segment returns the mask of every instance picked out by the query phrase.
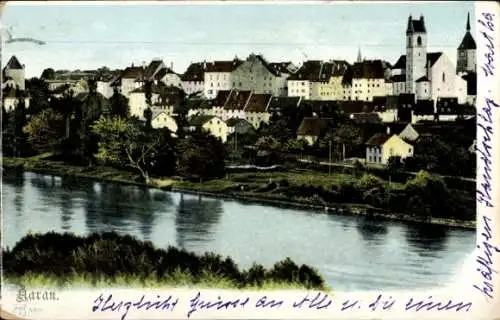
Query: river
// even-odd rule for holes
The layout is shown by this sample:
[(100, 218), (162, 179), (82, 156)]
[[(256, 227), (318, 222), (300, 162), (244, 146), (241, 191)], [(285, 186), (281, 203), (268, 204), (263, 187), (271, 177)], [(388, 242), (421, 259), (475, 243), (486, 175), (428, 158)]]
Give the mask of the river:
[(307, 264), (317, 268), (331, 287), (338, 290), (391, 290), (438, 287), (460, 278), (457, 273), (475, 247), (475, 231), (456, 229), (439, 226), (421, 226), (391, 221), (373, 221), (360, 217), (336, 215), (196, 196), (106, 182), (102, 183), (83, 179), (69, 179), (25, 172), (4, 173), (2, 202), (3, 208), (3, 246), (11, 247), (28, 232), (66, 231), (82, 235), (94, 232), (115, 231), (151, 241), (158, 247), (176, 246), (199, 253), (209, 251), (232, 257), (241, 267), (249, 267), (254, 261), (268, 267), (274, 263), (287, 257), (299, 264)]

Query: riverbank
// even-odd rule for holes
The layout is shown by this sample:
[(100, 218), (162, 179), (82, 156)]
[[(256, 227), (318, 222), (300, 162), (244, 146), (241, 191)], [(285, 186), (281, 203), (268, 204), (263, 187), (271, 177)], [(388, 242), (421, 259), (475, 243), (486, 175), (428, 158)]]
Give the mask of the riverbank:
[(27, 234), (11, 249), (3, 249), (3, 265), (5, 281), (10, 284), (31, 287), (109, 287), (176, 288), (183, 287), (260, 290), (281, 289), (311, 289), (328, 290), (323, 279), (314, 268), (305, 265), (299, 266), (288, 258), (277, 263), (269, 270), (256, 263), (247, 270), (241, 270), (231, 258), (211, 253), (200, 255), (172, 247), (165, 249), (155, 248), (152, 243), (138, 240), (132, 236), (113, 233), (93, 234), (83, 237), (68, 233), (49, 232), (44, 234)]
[[(313, 172), (291, 171), (287, 172), (245, 173), (230, 174), (224, 179), (211, 180), (201, 183), (191, 182), (173, 178), (152, 178), (148, 187), (156, 188), (168, 191), (173, 191), (227, 199), (233, 199), (244, 202), (250, 202), (318, 211), (349, 215), (368, 216), (372, 218), (438, 225), (470, 229), (475, 229), (475, 221), (456, 220), (433, 217), (424, 220), (420, 218), (406, 214), (396, 213), (366, 204), (361, 204), (325, 201), (313, 191), (311, 196), (303, 195), (299, 189), (298, 196), (291, 196), (283, 193), (283, 189), (304, 188), (308, 187), (315, 189), (317, 193), (325, 192), (325, 189), (331, 189), (333, 185), (348, 183), (353, 183), (360, 178), (347, 174), (325, 174)], [(101, 181), (107, 181), (140, 186), (147, 186), (140, 180), (140, 176), (131, 172), (103, 166), (83, 167), (69, 165), (63, 162), (48, 160), (46, 156), (39, 156), (30, 158), (3, 158), (3, 168), (8, 169), (20, 169), (37, 173), (67, 177), (78, 177)], [(389, 187), (396, 191), (403, 188), (403, 184), (392, 183)]]

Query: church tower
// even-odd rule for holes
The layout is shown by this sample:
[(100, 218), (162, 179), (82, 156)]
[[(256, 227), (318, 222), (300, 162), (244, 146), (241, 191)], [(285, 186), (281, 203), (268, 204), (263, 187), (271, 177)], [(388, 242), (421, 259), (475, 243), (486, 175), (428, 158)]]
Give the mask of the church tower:
[(466, 27), (466, 32), (464, 37), (460, 45), (457, 50), (457, 74), (472, 72), (476, 72), (476, 44), (474, 39), (470, 31), (470, 16), (468, 13)]
[(416, 89), (415, 81), (426, 75), (427, 47), (427, 35), (423, 15), (417, 20), (413, 20), (411, 14), (408, 19), (406, 34), (406, 93), (415, 93)]
[(357, 61), (355, 62), (360, 63), (363, 61), (361, 53), (361, 49), (359, 48), (358, 47), (358, 52)]

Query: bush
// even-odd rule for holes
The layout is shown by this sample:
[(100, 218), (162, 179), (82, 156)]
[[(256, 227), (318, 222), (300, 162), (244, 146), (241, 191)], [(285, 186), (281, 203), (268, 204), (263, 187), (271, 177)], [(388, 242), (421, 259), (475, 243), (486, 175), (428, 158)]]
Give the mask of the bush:
[(151, 242), (141, 242), (130, 236), (113, 233), (93, 234), (86, 237), (82, 237), (67, 233), (61, 234), (50, 232), (45, 234), (26, 235), (11, 249), (3, 250), (3, 265), (6, 278), (12, 276), (17, 277), (29, 274), (42, 275), (63, 279), (67, 276), (78, 275), (92, 279), (124, 277), (128, 276), (143, 279), (155, 278), (162, 279), (173, 276), (179, 271), (189, 275), (194, 282), (200, 282), (208, 275), (226, 279), (230, 281), (240, 288), (248, 286), (261, 285), (266, 282), (273, 281), (297, 284), (307, 287), (322, 289), (325, 282), (315, 270), (307, 266), (298, 267), (292, 260), (288, 259), (276, 264), (269, 272), (262, 265), (255, 264), (247, 271), (241, 271), (233, 260), (210, 252), (200, 256), (171, 246), (167, 250), (154, 248)]

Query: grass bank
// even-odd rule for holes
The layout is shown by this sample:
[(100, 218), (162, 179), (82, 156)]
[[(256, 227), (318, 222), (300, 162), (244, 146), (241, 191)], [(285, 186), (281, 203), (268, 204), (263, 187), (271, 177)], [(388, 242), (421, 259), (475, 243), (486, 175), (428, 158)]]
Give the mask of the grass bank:
[(9, 283), (35, 287), (70, 287), (79, 286), (102, 287), (195, 287), (230, 289), (266, 290), (273, 289), (313, 289), (328, 290), (323, 279), (316, 270), (306, 265), (299, 266), (288, 258), (275, 264), (272, 268), (267, 269), (260, 265), (255, 264), (247, 270), (240, 270), (231, 258), (209, 253), (199, 255), (173, 247), (165, 249), (155, 248), (151, 242), (140, 241), (130, 236), (124, 236), (113, 233), (94, 234), (84, 237), (68, 233), (58, 233), (50, 232), (45, 234), (29, 234), (22, 238), (14, 247), (3, 250), (3, 259), (4, 279)]
[[(375, 181), (359, 181), (365, 179), (351, 174), (334, 173), (330, 174), (304, 170), (292, 170), (284, 172), (239, 173), (228, 174), (227, 178), (205, 181), (201, 183), (169, 178), (152, 178), (149, 187), (162, 189), (251, 202), (313, 210), (317, 210), (341, 214), (368, 216), (384, 219), (441, 225), (471, 229), (475, 229), (475, 211), (469, 207), (476, 204), (468, 199), (456, 204), (471, 211), (468, 215), (469, 219), (454, 219), (439, 217), (433, 217), (426, 219), (408, 214), (403, 214), (406, 200), (405, 185), (401, 183), (391, 183), (379, 179)], [(103, 166), (83, 167), (69, 165), (62, 162), (48, 160), (48, 155), (29, 158), (3, 158), (3, 167), (8, 168), (18, 168), (28, 171), (63, 176), (81, 177), (103, 181), (110, 181), (138, 185), (144, 185), (141, 181), (139, 175), (132, 172)], [(383, 201), (387, 202), (391, 201), (397, 204), (383, 204), (392, 206), (391, 210), (377, 204)], [(377, 188), (385, 191), (371, 194)], [(460, 196), (456, 199), (465, 198)]]

